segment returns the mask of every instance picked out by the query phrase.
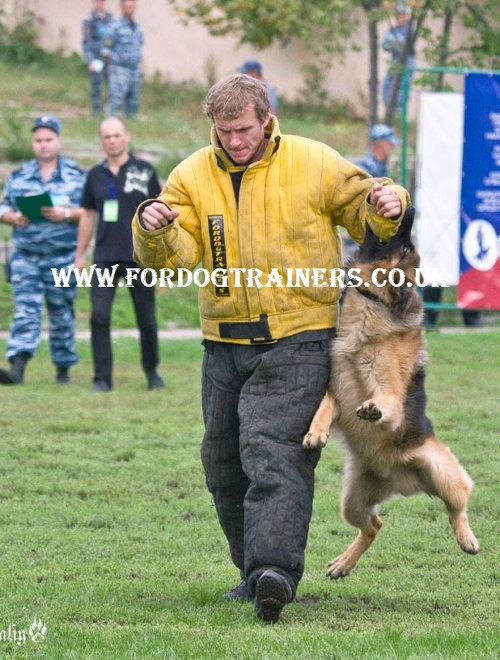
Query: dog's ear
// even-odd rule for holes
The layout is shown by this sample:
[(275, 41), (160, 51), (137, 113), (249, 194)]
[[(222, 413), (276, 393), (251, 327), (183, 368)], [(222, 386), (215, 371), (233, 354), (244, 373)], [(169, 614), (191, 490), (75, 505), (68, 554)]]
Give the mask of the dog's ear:
[(408, 206), (406, 210), (396, 235), (394, 238), (399, 237), (404, 242), (410, 242), (415, 213), (415, 208), (412, 206)]

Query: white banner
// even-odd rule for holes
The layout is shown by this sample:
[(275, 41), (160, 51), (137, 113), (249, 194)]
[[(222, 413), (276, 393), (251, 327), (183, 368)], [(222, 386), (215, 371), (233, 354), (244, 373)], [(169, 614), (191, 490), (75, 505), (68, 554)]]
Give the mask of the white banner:
[(462, 94), (442, 92), (434, 93), (421, 93), (417, 133), (415, 207), (416, 205), (416, 241), (421, 257), (421, 266), (424, 276), (438, 274), (449, 284), (457, 284), (459, 277), (460, 196), (462, 171), (463, 129), (464, 102)]

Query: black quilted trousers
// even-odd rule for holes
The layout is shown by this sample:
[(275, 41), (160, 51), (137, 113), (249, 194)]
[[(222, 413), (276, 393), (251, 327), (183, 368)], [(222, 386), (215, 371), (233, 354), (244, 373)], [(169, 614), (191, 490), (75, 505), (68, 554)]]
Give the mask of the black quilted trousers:
[(206, 340), (203, 367), (202, 399), (205, 429), (201, 452), (208, 490), (212, 493), (220, 523), (229, 543), (232, 560), (253, 587), (260, 574), (270, 567), (286, 576), (294, 594), (304, 569), (304, 557), (314, 491), (314, 470), (320, 456), (320, 450), (307, 450), (302, 447), (302, 440), (326, 390), (329, 376), (329, 348), (331, 333), (309, 332), (281, 340), (277, 344), (244, 346)]

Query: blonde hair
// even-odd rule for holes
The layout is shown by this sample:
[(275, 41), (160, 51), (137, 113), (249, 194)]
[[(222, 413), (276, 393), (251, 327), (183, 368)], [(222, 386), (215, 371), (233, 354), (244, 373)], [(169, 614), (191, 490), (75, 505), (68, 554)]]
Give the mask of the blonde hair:
[(204, 103), (204, 111), (213, 122), (215, 117), (223, 119), (233, 119), (242, 114), (249, 105), (255, 109), (256, 116), (262, 123), (270, 110), (270, 101), (265, 83), (245, 74), (235, 73), (224, 77), (210, 88)]

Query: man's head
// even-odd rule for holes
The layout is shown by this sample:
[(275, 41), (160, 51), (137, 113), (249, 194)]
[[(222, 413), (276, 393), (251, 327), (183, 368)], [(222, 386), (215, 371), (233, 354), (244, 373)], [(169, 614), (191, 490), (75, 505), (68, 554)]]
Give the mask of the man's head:
[(98, 13), (102, 13), (104, 12), (105, 4), (105, 0), (93, 0), (93, 9)]
[(122, 14), (124, 17), (131, 20), (132, 19), (136, 9), (136, 0), (120, 0), (120, 6)]
[(376, 124), (371, 127), (369, 134), (369, 138), (371, 143), (371, 149), (377, 159), (381, 161), (387, 160), (393, 150), (394, 146), (399, 145), (400, 141), (396, 136), (392, 127), (384, 124)]
[(370, 130), (369, 137), (371, 141), (388, 141), (394, 146), (400, 145), (400, 140), (396, 136), (393, 128), (385, 124), (374, 124)]
[(239, 73), (245, 74), (257, 79), (262, 79), (262, 67), (260, 62), (256, 60), (246, 60), (241, 66), (238, 70)]
[(244, 74), (236, 73), (227, 76), (216, 83), (209, 91), (205, 100), (204, 107), (205, 113), (213, 122), (215, 117), (226, 120), (236, 118), (250, 106), (255, 110), (256, 117), (262, 122), (267, 122), (269, 118), (270, 108), (269, 98), (265, 84)]
[(101, 122), (99, 133), (102, 147), (107, 156), (111, 158), (119, 158), (128, 152), (128, 148), (130, 141), (130, 135), (125, 125), (122, 120), (116, 117), (108, 117)]
[(212, 121), (222, 146), (233, 162), (239, 165), (246, 165), (259, 159), (264, 153), (267, 143), (265, 132), (270, 118), (270, 106), (266, 87), (263, 83), (246, 75), (237, 73), (227, 76), (214, 85), (209, 91), (205, 100), (205, 112)]
[(411, 15), (411, 8), (404, 3), (396, 3), (395, 12), (397, 21), (399, 25), (403, 25), (407, 23), (410, 19)]
[(35, 156), (41, 162), (45, 161), (49, 162), (57, 158), (60, 150), (60, 138), (59, 138), (61, 127), (59, 120), (55, 117), (50, 115), (45, 115), (36, 118), (32, 126), (32, 145)]

